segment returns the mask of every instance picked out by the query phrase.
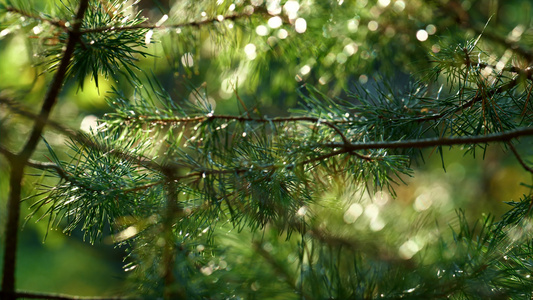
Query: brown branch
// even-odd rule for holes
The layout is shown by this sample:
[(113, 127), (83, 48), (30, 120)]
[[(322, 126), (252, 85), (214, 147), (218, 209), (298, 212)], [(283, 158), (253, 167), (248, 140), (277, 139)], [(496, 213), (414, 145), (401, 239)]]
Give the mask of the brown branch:
[(146, 24), (141, 24), (129, 26), (108, 26), (81, 30), (81, 34), (102, 32), (109, 31), (114, 31), (114, 32), (135, 30), (144, 29), (148, 30), (161, 29), (173, 29), (189, 27), (200, 27), (207, 24), (217, 23), (221, 23), (227, 20), (235, 20), (243, 18), (248, 18), (252, 15), (248, 14), (229, 14), (231, 15), (222, 16), (222, 18), (217, 17), (200, 21), (193, 21), (185, 23), (177, 24), (166, 25)]
[(533, 174), (533, 168), (527, 165), (521, 157), (514, 146), (511, 142), (508, 142), (507, 144), (511, 150), (522, 167), (527, 171)]
[(21, 187), (24, 167), (35, 150), (39, 141), (47, 120), (61, 90), (70, 61), (80, 37), (80, 30), (82, 21), (88, 6), (89, 0), (82, 0), (79, 5), (68, 39), (67, 44), (62, 57), (57, 71), (55, 74), (40, 111), (38, 120), (36, 119), (31, 133), (29, 138), (22, 150), (15, 158), (10, 160), (10, 188), (8, 202), (8, 213), (5, 232), (6, 241), (6, 246), (4, 251), (2, 289), (6, 296), (5, 299), (17, 299), (14, 295), (15, 287), (16, 256), (18, 237), (18, 229), (20, 217)]
[[(348, 143), (350, 144), (340, 143), (317, 144), (317, 147), (333, 148), (337, 150), (292, 164), (282, 165), (266, 165), (255, 169), (257, 170), (272, 170), (304, 165), (324, 160), (342, 154), (354, 154), (354, 151), (365, 150), (388, 149), (423, 148), (427, 148), (439, 146), (449, 146), (460, 145), (477, 144), (493, 142), (508, 142), (515, 138), (533, 135), (533, 127), (526, 127), (501, 133), (475, 136), (447, 138), (434, 138), (418, 140), (391, 141), (359, 143)], [(235, 169), (213, 170), (196, 171), (185, 175), (171, 177), (172, 180), (181, 180), (193, 178), (201, 178), (205, 176), (227, 174), (241, 174), (250, 171), (250, 168), (239, 168)], [(164, 181), (159, 181), (138, 187), (123, 191), (125, 192), (134, 191), (147, 188), (164, 183)], [(370, 161), (375, 160), (372, 157), (356, 154), (358, 158)]]
[(0, 154), (3, 154), (8, 160), (12, 160), (16, 159), (16, 154), (10, 151), (6, 148), (4, 146), (0, 145)]
[(69, 180), (68, 179), (70, 178), (61, 167), (56, 164), (52, 163), (48, 163), (31, 160), (28, 160), (27, 164), (26, 165), (30, 167), (42, 170), (52, 170), (56, 172), (61, 178)]
[(440, 146), (450, 146), (459, 145), (478, 144), (496, 142), (508, 142), (516, 138), (533, 135), (533, 127), (524, 127), (513, 130), (510, 130), (505, 132), (474, 136), (465, 136), (449, 138), (432, 138), (416, 140), (392, 141), (357, 143), (353, 143), (349, 145), (345, 145), (340, 143), (332, 143), (324, 145), (323, 146), (331, 148), (339, 148), (346, 152), (351, 151), (375, 149), (394, 149), (417, 148), (424, 148)]
[(71, 32), (69, 30), (69, 36), (66, 47), (64, 51), (56, 73), (55, 74), (40, 111), (39, 117), (36, 121), (28, 141), (19, 155), (25, 160), (29, 158), (35, 149), (39, 141), (47, 120), (56, 102), (63, 85), (67, 71), (77, 43), (79, 42), (81, 36), (80, 31), (81, 25), (85, 12), (88, 8), (88, 0), (81, 1)]
[[(533, 67), (528, 67), (520, 73), (523, 76), (517, 76), (507, 83), (489, 91), (485, 93), (477, 93), (473, 98), (454, 109), (451, 113), (456, 113), (465, 109), (471, 107), (478, 102), (489, 97), (489, 98), (497, 94), (502, 93), (508, 91), (517, 86), (521, 77), (524, 76), (531, 80), (533, 75)], [(443, 112), (427, 116), (416, 119), (416, 121), (426, 121), (437, 120), (442, 118), (451, 112)]]
[(68, 28), (63, 20), (57, 20), (45, 18), (41, 16), (31, 14), (20, 9), (13, 7), (6, 7), (6, 11), (19, 14), (20, 15), (43, 22), (49, 23), (64, 30), (68, 30)]
[(9, 294), (4, 292), (0, 292), (1, 299), (5, 299), (2, 297), (12, 296), (10, 297), (29, 299), (37, 299), (60, 300), (132, 300), (138, 298), (116, 297), (91, 297), (77, 296), (61, 294), (42, 293), (26, 292), (16, 292)]
[[(471, 67), (477, 67), (481, 69), (486, 68), (490, 68), (496, 70), (497, 70), (497, 66), (486, 63), (480, 62), (473, 62), (465, 57), (465, 61), (463, 62), (457, 62), (453, 61), (453, 62), (441, 60), (430, 60), (427, 62), (434, 63), (442, 63), (447, 65), (448, 66), (460, 67), (465, 65)], [(526, 72), (527, 68), (525, 69), (514, 66), (507, 66), (509, 67), (505, 67), (500, 71), (514, 73), (521, 75), (526, 75), (527, 73)]]
[(490, 30), (485, 30), (486, 26), (473, 26), (470, 20), (470, 15), (468, 11), (457, 1), (440, 0), (440, 5), (437, 6), (439, 9), (448, 13), (448, 15), (455, 16), (455, 23), (459, 24), (463, 29), (474, 30), (478, 35), (482, 35), (487, 38), (503, 46), (507, 49), (509, 49), (525, 58), (529, 63), (533, 62), (533, 53), (530, 48), (526, 48), (518, 43), (509, 40), (499, 35), (495, 34)]
[[(320, 124), (324, 124), (334, 130), (341, 138), (344, 143), (349, 144), (349, 141), (341, 130), (332, 122), (320, 118), (303, 116), (293, 117), (279, 117), (270, 119), (266, 118), (258, 118), (224, 115), (199, 116), (191, 118), (160, 118), (142, 115), (137, 117), (129, 117), (125, 120), (133, 120), (144, 123), (164, 124), (199, 123), (216, 119), (220, 120), (244, 122), (269, 123), (275, 123), (294, 122), (305, 121)], [(340, 122), (333, 121), (338, 124)]]
[[(377, 142), (357, 143), (343, 144), (345, 143), (333, 143), (317, 145), (317, 147), (335, 148), (339, 149), (328, 153), (293, 164), (296, 165), (304, 165), (323, 160), (339, 155), (361, 150), (390, 149), (421, 148), (427, 148), (439, 146), (449, 146), (488, 143), (493, 142), (508, 142), (516, 138), (533, 135), (533, 127), (525, 127), (501, 133), (475, 136), (458, 137), (450, 138), (435, 138), (416, 140), (392, 141)], [(209, 170), (190, 173), (182, 176), (173, 176), (172, 180), (181, 180), (189, 178), (200, 177), (218, 174), (228, 174), (243, 173), (249, 171), (249, 167), (229, 170)], [(288, 168), (293, 166), (289, 165), (269, 165), (259, 168), (260, 170), (282, 168)], [(358, 155), (357, 157), (367, 160), (373, 157), (362, 156)]]
[(41, 119), (46, 125), (51, 127), (57, 131), (72, 139), (81, 143), (88, 147), (126, 160), (135, 162), (137, 165), (145, 167), (149, 169), (160, 170), (161, 166), (155, 162), (150, 158), (140, 155), (133, 155), (115, 148), (110, 148), (91, 139), (83, 133), (64, 126), (52, 120), (48, 119), (45, 120), (40, 116), (20, 107), (21, 106), (9, 99), (0, 97), (0, 103), (7, 105), (10, 110), (24, 117), (36, 120)]

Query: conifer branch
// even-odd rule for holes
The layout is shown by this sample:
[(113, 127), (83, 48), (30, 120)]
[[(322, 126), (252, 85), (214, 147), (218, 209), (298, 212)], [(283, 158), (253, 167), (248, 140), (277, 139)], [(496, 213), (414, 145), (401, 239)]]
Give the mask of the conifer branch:
[(81, 23), (88, 7), (89, 0), (82, 0), (79, 5), (69, 36), (60, 64), (44, 100), (38, 119), (36, 119), (29, 138), (20, 153), (16, 155), (15, 159), (10, 160), (10, 189), (8, 203), (8, 217), (5, 231), (6, 241), (6, 246), (4, 252), (3, 277), (2, 280), (2, 291), (8, 295), (6, 299), (16, 299), (16, 297), (11, 295), (15, 292), (15, 267), (18, 236), (18, 230), (20, 215), (21, 189), (24, 167), (35, 150), (42, 134), (44, 127), (64, 83), (65, 76), (77, 43), (79, 42)]
[(510, 142), (507, 143), (507, 144), (511, 150), (522, 167), (527, 171), (533, 174), (533, 168), (527, 165), (512, 143)]
[(508, 142), (516, 138), (533, 135), (533, 127), (524, 127), (503, 132), (484, 135), (470, 136), (465, 136), (446, 138), (434, 138), (410, 140), (357, 143), (353, 143), (346, 145), (339, 143), (333, 143), (325, 144), (324, 146), (332, 148), (341, 148), (344, 152), (361, 150), (380, 149), (394, 149), (417, 148), (424, 148), (440, 146), (449, 146), (460, 145), (479, 144), (495, 142)]
[(64, 79), (67, 72), (70, 61), (75, 49), (76, 45), (79, 41), (81, 24), (85, 13), (88, 8), (88, 0), (84, 0), (80, 2), (77, 14), (73, 22), (72, 28), (69, 32), (69, 37), (57, 71), (55, 74), (39, 114), (39, 117), (36, 121), (29, 139), (20, 154), (25, 160), (30, 157), (40, 139), (40, 137), (45, 125), (45, 120), (47, 120), (55, 103), (64, 83)]
[[(110, 31), (115, 31), (115, 32), (136, 30), (143, 29), (147, 30), (164, 29), (174, 29), (190, 27), (200, 27), (209, 24), (218, 23), (222, 23), (228, 20), (236, 20), (246, 18), (250, 18), (253, 14), (242, 13), (244, 14), (234, 14), (224, 15), (218, 16), (214, 18), (207, 19), (200, 21), (194, 21), (178, 24), (163, 25), (151, 24), (141, 24), (130, 26), (108, 26), (96, 28), (85, 29), (81, 30), (82, 34), (103, 32)], [(266, 11), (262, 10), (257, 10), (262, 14), (266, 14)]]
[(161, 166), (155, 162), (150, 158), (139, 155), (133, 155), (131, 154), (116, 148), (111, 148), (100, 143), (93, 139), (90, 139), (85, 133), (64, 126), (59, 123), (49, 119), (43, 119), (43, 117), (31, 112), (27, 109), (21, 108), (19, 104), (9, 99), (0, 97), (0, 103), (7, 105), (10, 110), (24, 117), (34, 120), (42, 120), (47, 125), (69, 138), (78, 142), (92, 149), (125, 159), (126, 160), (135, 162), (138, 166), (143, 166), (149, 169), (160, 170)]
[[(106, 297), (93, 297), (77, 296), (61, 294), (44, 293), (24, 292), (15, 292), (10, 294), (0, 291), (0, 296), (9, 296), (17, 298), (32, 299), (36, 299), (59, 300), (134, 300), (138, 298), (122, 297), (112, 297), (114, 296)], [(0, 298), (5, 299), (1, 297)]]
[(0, 154), (3, 154), (8, 160), (12, 160), (16, 159), (16, 154), (10, 151), (2, 145), (0, 145)]
[(519, 54), (526, 59), (529, 63), (533, 62), (533, 52), (516, 42), (511, 41), (497, 34), (491, 33), (491, 31), (485, 30), (486, 27), (481, 28), (480, 26), (472, 26), (470, 19), (470, 13), (457, 1), (445, 1), (441, 0), (440, 8), (448, 12), (456, 17), (456, 22), (462, 27), (469, 30), (474, 30), (477, 35), (482, 35), (487, 38), (503, 46), (507, 49), (512, 49), (512, 51)]
[[(355, 153), (354, 151), (365, 150), (392, 149), (421, 148), (428, 148), (432, 147), (461, 145), (478, 144), (494, 142), (508, 142), (516, 138), (533, 135), (533, 127), (527, 127), (500, 133), (474, 136), (447, 138), (435, 138), (399, 141), (370, 142), (362, 143), (339, 143), (317, 144), (317, 147), (333, 148), (337, 150), (298, 162), (296, 162), (292, 165), (269, 165), (258, 168), (262, 170), (272, 170), (282, 168), (305, 165), (315, 162), (323, 161), (329, 158), (344, 154), (353, 154), (362, 159), (369, 161), (376, 159), (376, 158)], [(206, 170), (194, 172), (184, 175), (171, 177), (172, 180), (182, 180), (192, 178), (200, 178), (211, 175), (234, 174), (241, 174), (249, 171), (249, 168), (235, 168), (237, 169), (215, 170)], [(164, 180), (133, 188), (124, 190), (121, 192), (130, 192), (150, 188), (156, 185), (163, 184)]]
[(66, 25), (65, 21), (61, 20), (56, 20), (47, 18), (29, 13), (17, 8), (11, 6), (7, 6), (9, 7), (5, 7), (6, 11), (18, 14), (25, 17), (43, 22), (45, 22), (62, 29), (66, 31), (69, 29)]
[(349, 144), (349, 141), (344, 134), (335, 124), (347, 123), (343, 121), (335, 121), (331, 122), (324, 119), (313, 117), (304, 116), (286, 117), (278, 117), (269, 119), (267, 118), (256, 118), (239, 116), (221, 115), (199, 116), (191, 118), (161, 118), (141, 115), (137, 117), (129, 117), (125, 120), (134, 120), (137, 122), (157, 124), (176, 124), (199, 123), (216, 119), (220, 120), (244, 122), (267, 123), (275, 123), (296, 122), (303, 121), (326, 125), (335, 131), (341, 138), (344, 143)]
[[(495, 95), (508, 91), (512, 89), (518, 85), (522, 76), (523, 76), (533, 81), (533, 67), (529, 67), (519, 72), (520, 75), (515, 77), (510, 81), (505, 84), (498, 87), (490, 90), (484, 93), (477, 93), (473, 98), (468, 101), (457, 107), (452, 111), (444, 111), (440, 113), (434, 114), (427, 116), (420, 117), (417, 121), (425, 121), (438, 120), (450, 114), (459, 112), (463, 110), (471, 107), (484, 99), (492, 97)], [(471, 62), (467, 61), (467, 65), (471, 64)]]
[(60, 177), (61, 178), (70, 181), (71, 177), (67, 175), (67, 173), (61, 167), (54, 163), (49, 163), (36, 161), (32, 160), (28, 160), (27, 165), (27, 166), (38, 169), (43, 170), (52, 170), (56, 172)]

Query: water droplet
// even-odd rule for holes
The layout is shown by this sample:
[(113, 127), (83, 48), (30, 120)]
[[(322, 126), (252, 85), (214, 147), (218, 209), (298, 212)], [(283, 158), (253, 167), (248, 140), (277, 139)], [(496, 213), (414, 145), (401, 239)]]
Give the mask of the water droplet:
[(185, 54), (181, 56), (181, 63), (186, 67), (190, 67), (194, 66), (194, 59), (192, 54), (190, 53), (185, 53)]
[(151, 39), (153, 35), (153, 30), (149, 30), (146, 34), (145, 39), (145, 44), (148, 45), (151, 43)]

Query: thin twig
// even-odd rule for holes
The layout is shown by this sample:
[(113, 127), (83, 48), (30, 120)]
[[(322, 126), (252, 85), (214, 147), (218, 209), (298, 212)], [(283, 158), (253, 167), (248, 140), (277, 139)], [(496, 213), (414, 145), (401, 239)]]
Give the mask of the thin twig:
[(198, 123), (216, 119), (220, 120), (244, 122), (267, 123), (274, 123), (297, 122), (302, 121), (320, 124), (324, 124), (332, 129), (341, 137), (342, 141), (346, 144), (350, 143), (344, 134), (336, 125), (331, 122), (321, 118), (304, 116), (288, 117), (280, 117), (268, 119), (269, 118), (256, 118), (239, 116), (223, 115), (199, 116), (191, 118), (160, 118), (142, 115), (137, 117), (128, 117), (127, 120), (133, 120), (144, 123), (163, 124), (171, 124), (175, 123), (179, 124), (184, 123)]
[(518, 161), (522, 166), (524, 169), (533, 174), (533, 168), (528, 166), (524, 161), (514, 146), (511, 142), (508, 142), (507, 144), (515, 156)]
[[(521, 76), (517, 76), (507, 83), (489, 91), (485, 93), (477, 93), (473, 98), (459, 106), (454, 109), (452, 113), (456, 113), (465, 109), (471, 107), (478, 102), (483, 100), (485, 96), (486, 97), (491, 97), (497, 94), (505, 92), (510, 90), (518, 85)], [(417, 119), (417, 121), (426, 121), (437, 120), (442, 118), (450, 113), (445, 111), (444, 112), (422, 117)], [(532, 78), (533, 74), (533, 67), (529, 67), (523, 71), (523, 75), (530, 79)]]
[[(446, 146), (476, 144), (495, 142), (508, 142), (515, 138), (533, 135), (533, 127), (527, 127), (501, 133), (466, 137), (442, 138), (434, 138), (419, 140), (389, 141), (379, 142), (353, 143), (339, 143), (317, 144), (316, 147), (332, 148), (336, 148), (337, 150), (292, 164), (282, 165), (276, 165), (270, 164), (254, 168), (255, 171), (262, 170), (273, 170), (305, 165), (316, 162), (325, 160), (329, 158), (344, 154), (355, 154), (356, 157), (368, 161), (373, 161), (375, 158), (358, 154), (354, 151), (365, 150), (388, 149), (417, 148), (429, 148), (439, 146)], [(171, 176), (171, 179), (177, 181), (195, 178), (202, 178), (213, 175), (234, 174), (242, 174), (250, 171), (250, 168), (237, 168), (235, 169), (229, 169), (205, 170), (192, 172), (185, 175), (176, 176), (176, 175)], [(159, 181), (133, 188), (121, 190), (126, 193), (150, 188), (157, 185), (163, 184), (166, 181)]]
[[(61, 294), (42, 293), (28, 292), (16, 292), (9, 294), (4, 292), (0, 292), (0, 296), (5, 296), (10, 295), (9, 296), (17, 298), (32, 299), (37, 299), (60, 300), (133, 300), (138, 298), (118, 297), (91, 297), (77, 296)], [(0, 298), (4, 299), (3, 297)]]
[[(533, 135), (533, 127), (527, 127), (501, 133), (475, 136), (465, 137), (443, 138), (434, 138), (419, 140), (389, 141), (379, 142), (353, 143), (348, 144), (340, 143), (333, 143), (317, 145), (317, 147), (335, 148), (339, 149), (328, 153), (293, 164), (293, 165), (268, 165), (261, 167), (255, 169), (257, 170), (265, 170), (281, 168), (289, 168), (298, 165), (305, 165), (315, 162), (324, 160), (338, 155), (350, 153), (354, 151), (363, 150), (390, 149), (413, 148), (429, 148), (439, 146), (447, 146), (460, 145), (477, 144), (493, 142), (508, 142), (515, 138)], [(173, 180), (181, 180), (189, 178), (202, 177), (211, 175), (244, 173), (250, 170), (248, 167), (228, 170), (208, 170), (190, 173), (185, 175), (172, 177)], [(360, 159), (372, 160), (372, 157), (357, 155)]]
[(484, 135), (466, 136), (447, 138), (432, 138), (417, 140), (390, 141), (357, 143), (353, 143), (349, 145), (345, 145), (341, 143), (330, 143), (322, 146), (333, 148), (340, 148), (346, 151), (351, 151), (375, 149), (394, 149), (417, 148), (425, 148), (439, 146), (467, 145), (472, 144), (478, 144), (496, 142), (508, 142), (513, 139), (525, 136), (533, 136), (533, 127), (523, 127), (517, 129), (504, 132)]
[(68, 28), (66, 25), (65, 21), (61, 20), (57, 20), (45, 18), (41, 16), (35, 15), (29, 13), (14, 7), (6, 7), (6, 11), (16, 13), (25, 17), (37, 20), (42, 22), (46, 22), (51, 24), (64, 30), (68, 30)]
[(61, 178), (69, 180), (68, 179), (70, 178), (61, 167), (54, 163), (49, 163), (36, 161), (32, 160), (28, 160), (27, 165), (26, 163), (27, 166), (42, 170), (54, 170)]
[(19, 104), (9, 99), (0, 97), (0, 103), (7, 105), (10, 110), (22, 116), (35, 120), (41, 119), (48, 126), (63, 134), (67, 137), (79, 142), (92, 149), (100, 151), (104, 153), (108, 153), (116, 157), (119, 157), (125, 160), (135, 162), (135, 164), (154, 170), (160, 170), (161, 166), (155, 162), (150, 158), (140, 155), (134, 155), (114, 148), (110, 148), (105, 145), (103, 145), (92, 139), (91, 139), (85, 134), (79, 131), (74, 130), (64, 126), (50, 119), (43, 120), (39, 115), (33, 113), (26, 109), (21, 108)]
[[(200, 21), (194, 21), (178, 24), (165, 25), (149, 24), (141, 24), (129, 26), (109, 26), (94, 28), (87, 29), (81, 30), (82, 34), (102, 32), (111, 31), (115, 32), (124, 31), (136, 30), (143, 29), (151, 30), (158, 29), (173, 29), (189, 27), (200, 27), (207, 24), (217, 23), (221, 23), (227, 20), (235, 20), (243, 18), (248, 18), (252, 16), (252, 14), (232, 14), (224, 16), (212, 18)], [(258, 10), (258, 12), (262, 12), (262, 10)]]
[(15, 159), (10, 159), (10, 189), (8, 201), (8, 211), (5, 232), (5, 243), (2, 285), (3, 292), (7, 294), (7, 299), (16, 299), (17, 297), (11, 295), (15, 292), (15, 283), (16, 259), (18, 235), (18, 230), (20, 215), (21, 189), (24, 167), (35, 150), (40, 139), (47, 120), (56, 102), (63, 85), (66, 74), (77, 43), (79, 42), (81, 24), (88, 7), (89, 0), (81, 0), (67, 41), (67, 43), (59, 65), (43, 102), (38, 119), (36, 119), (29, 138), (20, 153), (16, 155)]

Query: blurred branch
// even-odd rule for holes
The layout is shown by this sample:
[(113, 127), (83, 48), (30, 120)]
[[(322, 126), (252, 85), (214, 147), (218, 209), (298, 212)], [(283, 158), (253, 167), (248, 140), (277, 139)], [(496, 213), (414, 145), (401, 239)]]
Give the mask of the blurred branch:
[[(190, 118), (160, 118), (142, 115), (136, 118), (128, 117), (127, 120), (133, 120), (149, 123), (161, 124), (184, 123), (198, 123), (206, 121), (218, 119), (219, 120), (245, 122), (268, 123), (273, 123), (296, 122), (302, 121), (315, 123), (319, 124), (323, 124), (331, 128), (340, 136), (344, 143), (349, 144), (349, 142), (342, 131), (333, 123), (321, 118), (303, 116), (291, 117), (281, 117), (269, 119), (267, 118), (258, 118), (224, 115), (201, 116)], [(335, 121), (336, 125), (343, 122)]]
[(64, 30), (68, 30), (69, 29), (66, 25), (65, 21), (61, 20), (48, 19), (38, 15), (34, 15), (17, 8), (10, 6), (9, 6), (5, 9), (9, 12), (15, 13), (23, 16), (29, 18), (37, 20), (42, 22), (46, 22), (51, 24)]
[(221, 15), (214, 18), (207, 19), (200, 21), (193, 21), (185, 23), (177, 24), (166, 25), (152, 24), (140, 24), (132, 26), (109, 26), (101, 27), (97, 28), (85, 29), (80, 32), (83, 34), (90, 33), (94, 33), (108, 31), (112, 31), (116, 32), (143, 29), (174, 29), (188, 27), (200, 27), (208, 24), (217, 23), (221, 23), (227, 20), (236, 20), (250, 17), (253, 15), (258, 13), (264, 15), (270, 16), (266, 10), (260, 8), (256, 8), (256, 12), (250, 14), (246, 13), (238, 14), (232, 14), (223, 16)]
[(7, 297), (8, 295), (15, 298), (34, 299), (62, 300), (132, 300), (137, 298), (113, 297), (90, 297), (76, 296), (60, 294), (37, 293), (31, 292), (16, 292), (12, 293), (0, 292), (0, 296), (4, 297), (5, 296)]
[(150, 158), (139, 155), (135, 156), (115, 148), (108, 147), (90, 139), (87, 135), (82, 132), (71, 129), (49, 119), (44, 120), (41, 116), (31, 112), (27, 109), (21, 108), (19, 104), (7, 98), (0, 97), (0, 103), (7, 105), (10, 110), (24, 117), (36, 120), (42, 120), (49, 126), (68, 137), (83, 144), (88, 147), (96, 150), (116, 156), (129, 161), (134, 161), (137, 165), (147, 167), (145, 168), (151, 169), (160, 170), (161, 166), (155, 162)]
[(533, 127), (523, 127), (517, 129), (504, 132), (484, 135), (472, 136), (464, 136), (449, 138), (434, 138), (410, 140), (398, 141), (369, 142), (363, 143), (353, 143), (348, 145), (344, 145), (340, 143), (330, 143), (323, 146), (333, 148), (341, 148), (338, 154), (352, 151), (374, 149), (386, 149), (425, 148), (439, 146), (447, 146), (460, 145), (477, 144), (495, 142), (508, 142), (515, 138), (533, 135)]
[(44, 101), (39, 114), (39, 118), (35, 122), (35, 124), (29, 138), (22, 151), (19, 155), (26, 160), (30, 157), (39, 141), (45, 125), (48, 118), (60, 92), (72, 57), (76, 46), (80, 39), (80, 29), (85, 12), (88, 8), (88, 0), (82, 1), (81, 2), (71, 30), (69, 32), (69, 37), (59, 65)]
[[(31, 160), (28, 160), (26, 165), (35, 168), (43, 170), (53, 169), (55, 171), (59, 174), (61, 178), (65, 179), (69, 179), (67, 175), (62, 168), (57, 165), (53, 163), (48, 163), (36, 161), (29, 159)], [(18, 156), (14, 153), (13, 153), (1, 145), (0, 146), (0, 153), (4, 155), (8, 160), (15, 160)]]
[[(520, 80), (523, 76), (533, 81), (533, 67), (529, 67), (525, 69), (518, 72), (521, 75), (515, 77), (510, 81), (505, 84), (500, 86), (497, 88), (481, 93), (477, 93), (473, 98), (461, 105), (455, 108), (452, 113), (455, 113), (465, 109), (471, 107), (476, 103), (484, 99), (489, 98), (495, 95), (511, 90), (519, 84)], [(424, 121), (437, 120), (443, 118), (451, 112), (445, 111), (439, 113), (419, 118), (417, 121)], [(468, 59), (464, 62), (467, 66), (471, 66), (472, 64)]]
[(295, 291), (299, 291), (303, 294), (301, 295), (303, 299), (316, 299), (304, 291), (300, 290), (297, 285), (297, 282), (287, 270), (285, 265), (281, 263), (274, 257), (262, 247), (261, 243), (255, 240), (252, 245), (254, 249), (258, 254), (262, 256), (267, 263), (272, 266), (273, 270), (277, 273), (277, 275), (284, 279), (285, 282)]
[(0, 146), (0, 153), (4, 155), (8, 160), (14, 160), (16, 158), (16, 154), (10, 151), (1, 145)]
[(28, 162), (36, 148), (52, 109), (57, 101), (57, 98), (62, 88), (67, 71), (76, 46), (80, 39), (80, 30), (82, 21), (87, 10), (89, 0), (82, 0), (79, 4), (77, 12), (70, 31), (66, 46), (63, 52), (60, 63), (49, 88), (38, 116), (35, 122), (29, 138), (20, 153), (10, 160), (10, 187), (7, 212), (7, 219), (5, 231), (5, 245), (3, 261), (3, 268), (2, 289), (7, 295), (6, 299), (16, 299), (17, 297), (12, 295), (15, 291), (15, 267), (17, 250), (18, 230), (20, 215), (21, 189), (24, 167)]
[(528, 166), (521, 157), (514, 146), (511, 142), (507, 142), (508, 145), (515, 156), (524, 169), (533, 174), (533, 168)]
[(519, 44), (520, 43), (513, 42), (503, 37), (493, 33), (489, 31), (484, 32), (481, 28), (471, 27), (475, 30), (477, 34), (483, 34), (483, 36), (490, 39), (495, 42), (500, 44), (516, 53), (520, 55), (527, 60), (528, 64), (533, 63), (533, 53), (530, 49), (532, 48), (527, 48)]
[(486, 26), (485, 24), (483, 27), (475, 26), (471, 23), (470, 12), (466, 10), (461, 2), (456, 0), (440, 0), (441, 5), (438, 8), (449, 13), (450, 15), (455, 16), (455, 20), (457, 24), (464, 29), (469, 30), (474, 30), (477, 35), (481, 35), (503, 46), (507, 49), (510, 49), (514, 52), (519, 54), (527, 60), (529, 64), (533, 62), (533, 52), (529, 49), (524, 47), (518, 43), (509, 40), (499, 35), (493, 33), (489, 30), (485, 30)]

